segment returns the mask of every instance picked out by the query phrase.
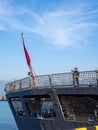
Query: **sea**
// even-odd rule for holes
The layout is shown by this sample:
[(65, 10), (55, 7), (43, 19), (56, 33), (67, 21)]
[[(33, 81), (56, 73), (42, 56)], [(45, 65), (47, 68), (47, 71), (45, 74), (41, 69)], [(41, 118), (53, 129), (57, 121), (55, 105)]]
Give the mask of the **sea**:
[(0, 130), (18, 130), (18, 129), (15, 122), (14, 118), (11, 111), (7, 101), (0, 101)]

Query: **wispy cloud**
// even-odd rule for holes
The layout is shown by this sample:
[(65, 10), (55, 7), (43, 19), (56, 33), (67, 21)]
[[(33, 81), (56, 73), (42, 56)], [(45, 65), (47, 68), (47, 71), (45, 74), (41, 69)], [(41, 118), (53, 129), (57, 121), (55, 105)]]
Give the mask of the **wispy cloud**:
[[(46, 39), (50, 40), (53, 44), (61, 46), (69, 46), (73, 45), (76, 46), (81, 45), (78, 43), (85, 43), (87, 42), (87, 38), (93, 35), (93, 33), (96, 33), (96, 29), (98, 32), (98, 16), (96, 19), (97, 13), (97, 11), (86, 12), (86, 16), (85, 14), (85, 10), (79, 10), (75, 9), (72, 11), (65, 11), (65, 10), (58, 12), (52, 12), (45, 14), (44, 14), (41, 16), (39, 16), (36, 18), (37, 24), (35, 27), (36, 33), (37, 33)], [(95, 19), (96, 18), (95, 22), (93, 19)]]
[[(10, 28), (10, 29), (26, 31), (30, 32), (35, 33), (43, 37), (43, 38), (58, 46), (65, 46), (63, 47), (72, 46), (79, 46), (84, 43), (89, 42), (88, 39), (89, 37), (93, 37), (93, 34), (98, 32), (98, 18), (97, 13), (98, 15), (98, 10), (93, 8), (92, 8), (91, 4), (84, 6), (77, 6), (77, 8), (72, 7), (72, 5), (71, 4), (71, 9), (67, 10), (68, 9), (61, 9), (49, 12), (41, 12), (41, 14), (40, 15), (34, 12), (27, 8), (18, 6), (14, 9), (9, 2), (1, 2), (0, 0), (0, 21), (1, 19), (0, 26), (0, 30)], [(87, 4), (89, 3), (84, 3)]]
[(0, 30), (7, 30), (2, 26), (0, 26)]

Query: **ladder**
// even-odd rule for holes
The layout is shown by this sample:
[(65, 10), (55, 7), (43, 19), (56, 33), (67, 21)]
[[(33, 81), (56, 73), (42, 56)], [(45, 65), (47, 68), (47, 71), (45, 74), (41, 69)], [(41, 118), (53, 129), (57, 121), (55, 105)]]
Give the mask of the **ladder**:
[(56, 90), (53, 86), (51, 82), (51, 76), (50, 78), (50, 83), (51, 95), (53, 96), (51, 96), (54, 106), (56, 113), (57, 118), (61, 120), (64, 120), (64, 117), (62, 109), (58, 96), (56, 92)]

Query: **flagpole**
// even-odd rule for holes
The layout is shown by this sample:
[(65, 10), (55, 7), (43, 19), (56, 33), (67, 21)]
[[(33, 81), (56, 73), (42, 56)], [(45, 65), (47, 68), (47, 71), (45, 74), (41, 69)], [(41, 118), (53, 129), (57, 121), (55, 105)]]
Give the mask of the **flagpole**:
[(23, 33), (21, 33), (23, 45), (24, 45), (24, 42)]
[(35, 88), (35, 81), (34, 83), (35, 78), (32, 67), (30, 57), (26, 48), (25, 45), (23, 34), (24, 33), (21, 33), (23, 45), (24, 50), (27, 63), (30, 70), (30, 75), (33, 81), (33, 84)]

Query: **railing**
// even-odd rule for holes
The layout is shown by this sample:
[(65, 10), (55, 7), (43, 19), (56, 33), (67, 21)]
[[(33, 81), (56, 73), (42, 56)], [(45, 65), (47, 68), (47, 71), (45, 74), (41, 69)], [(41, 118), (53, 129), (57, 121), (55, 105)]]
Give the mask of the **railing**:
[[(5, 85), (5, 90), (8, 94), (8, 92), (17, 91), (22, 89), (35, 88), (45, 88), (50, 87), (50, 84), (55, 87), (71, 87), (75, 86), (73, 84), (73, 74), (71, 73), (58, 73), (60, 74), (44, 75), (35, 76), (35, 78), (34, 83), (30, 77), (29, 77), (19, 80), (12, 82), (9, 83)], [(98, 77), (98, 73), (95, 72), (97, 71), (82, 71), (84, 72), (80, 72), (79, 77), (79, 86), (97, 86)]]

